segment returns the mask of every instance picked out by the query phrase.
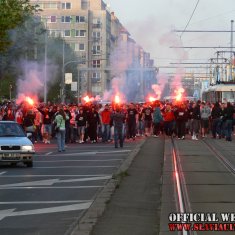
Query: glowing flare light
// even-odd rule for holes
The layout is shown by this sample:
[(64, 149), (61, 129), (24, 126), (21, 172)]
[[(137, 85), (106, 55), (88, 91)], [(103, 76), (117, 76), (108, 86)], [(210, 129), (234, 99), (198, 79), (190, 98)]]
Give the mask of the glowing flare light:
[(90, 100), (89, 96), (86, 96), (82, 99), (87, 103), (91, 102), (90, 101)]
[(175, 91), (176, 95), (176, 101), (181, 101), (182, 99), (183, 94), (185, 90), (183, 88), (179, 88), (179, 89)]
[(33, 106), (34, 104), (34, 100), (28, 96), (27, 97), (26, 95), (25, 100), (29, 105)]
[(115, 96), (114, 100), (116, 104), (120, 104), (120, 100), (121, 102), (119, 95), (115, 95)]
[(149, 98), (149, 102), (153, 102), (157, 100), (158, 99), (151, 96)]

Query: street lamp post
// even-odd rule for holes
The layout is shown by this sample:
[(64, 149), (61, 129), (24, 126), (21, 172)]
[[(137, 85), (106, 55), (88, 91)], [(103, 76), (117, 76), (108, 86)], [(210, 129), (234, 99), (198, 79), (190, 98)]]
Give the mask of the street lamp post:
[(12, 85), (10, 83), (9, 88), (9, 95), (11, 101), (12, 98)]
[(64, 103), (65, 101), (65, 95), (64, 93), (65, 83), (64, 79), (65, 81), (65, 67), (67, 64), (67, 63), (65, 64), (65, 43), (63, 39), (63, 46), (62, 53), (63, 51), (62, 58), (62, 73), (61, 88), (61, 102)]
[(45, 45), (44, 60), (44, 103), (47, 103), (47, 45), (48, 41), (47, 28), (47, 18), (45, 18), (45, 30), (46, 28), (45, 35)]
[(231, 22), (231, 40), (230, 45), (231, 43), (230, 47), (231, 45), (230, 51), (231, 49), (230, 60), (230, 81), (234, 80), (233, 79), (233, 75), (232, 77), (233, 71), (233, 67), (232, 69), (233, 63), (233, 25), (234, 21), (232, 19)]

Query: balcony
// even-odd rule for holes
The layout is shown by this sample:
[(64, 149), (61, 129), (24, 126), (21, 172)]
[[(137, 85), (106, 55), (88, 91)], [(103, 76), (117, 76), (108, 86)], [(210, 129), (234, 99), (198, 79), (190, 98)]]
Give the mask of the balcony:
[(101, 28), (101, 23), (97, 22), (98, 23), (93, 23), (92, 27), (95, 28)]

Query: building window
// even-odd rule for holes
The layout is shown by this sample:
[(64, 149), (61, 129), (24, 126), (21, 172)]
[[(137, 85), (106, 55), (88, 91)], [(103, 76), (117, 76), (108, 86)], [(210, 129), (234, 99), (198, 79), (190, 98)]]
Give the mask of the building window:
[(85, 51), (85, 44), (84, 43), (80, 43), (79, 46), (79, 51)]
[(75, 43), (75, 51), (85, 51), (85, 44), (83, 43)]
[(85, 16), (80, 16), (80, 21), (81, 23), (85, 23)]
[(86, 30), (75, 30), (75, 37), (85, 37), (86, 35)]
[(101, 33), (97, 31), (94, 31), (92, 34), (93, 38), (95, 39), (99, 39), (101, 35)]
[(66, 23), (70, 23), (71, 21), (71, 16), (62, 16), (61, 18), (61, 22)]
[(101, 67), (100, 60), (93, 60), (92, 63), (93, 68), (100, 68)]
[(81, 9), (83, 10), (87, 10), (88, 8), (88, 0), (81, 0)]
[(62, 9), (71, 9), (71, 3), (69, 2), (64, 2), (66, 3), (62, 3)]
[(92, 75), (92, 82), (95, 83), (102, 81), (101, 80), (101, 76), (100, 72), (93, 72)]
[(55, 30), (51, 29), (53, 30), (49, 30), (49, 36), (54, 37), (59, 37), (64, 34), (61, 34), (61, 31), (57, 30)]
[(85, 37), (86, 35), (86, 30), (80, 30), (80, 37)]
[(58, 7), (57, 3), (49, 2), (48, 3), (44, 3), (44, 7), (42, 8), (47, 9), (57, 9)]
[(101, 54), (100, 53), (101, 49), (100, 45), (93, 45), (92, 50), (93, 55)]
[(96, 29), (101, 28), (101, 22), (100, 18), (94, 18), (93, 21), (93, 28), (98, 28)]
[(64, 30), (64, 37), (70, 37), (71, 35), (71, 31), (69, 30)]
[(56, 23), (57, 18), (55, 17), (57, 16), (50, 16), (49, 21), (49, 23)]
[(75, 22), (78, 23), (85, 23), (85, 16), (76, 16), (75, 18)]

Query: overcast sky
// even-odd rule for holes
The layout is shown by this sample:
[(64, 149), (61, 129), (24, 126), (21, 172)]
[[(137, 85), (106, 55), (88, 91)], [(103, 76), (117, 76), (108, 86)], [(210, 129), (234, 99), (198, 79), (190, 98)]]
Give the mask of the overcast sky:
[[(230, 46), (231, 33), (185, 33), (174, 33), (170, 30), (177, 29), (183, 30), (189, 20), (198, 0), (111, 0), (104, 0), (110, 7), (111, 11), (114, 11), (116, 15), (129, 32), (134, 40), (143, 47), (145, 51), (150, 52), (151, 56), (155, 61), (155, 66), (163, 65), (167, 65), (171, 62), (176, 62), (183, 59), (192, 60), (191, 62), (196, 62), (199, 60), (208, 61), (209, 58), (216, 57), (216, 49), (172, 49), (168, 47), (173, 46), (181, 45), (186, 46)], [(231, 30), (231, 20), (235, 20), (235, 0), (200, 0), (193, 16), (186, 30)], [(228, 49), (217, 49), (220, 50), (230, 50)], [(230, 57), (227, 53), (225, 57)]]

